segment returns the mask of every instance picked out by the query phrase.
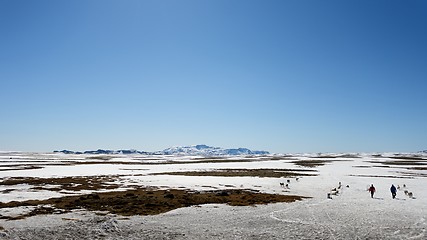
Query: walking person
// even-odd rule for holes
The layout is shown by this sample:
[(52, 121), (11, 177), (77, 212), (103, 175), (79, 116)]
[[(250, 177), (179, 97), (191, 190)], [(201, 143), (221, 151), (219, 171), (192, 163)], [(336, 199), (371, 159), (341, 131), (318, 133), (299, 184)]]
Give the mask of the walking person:
[(390, 189), (392, 196), (393, 199), (395, 199), (397, 190), (395, 186), (392, 184)]
[(370, 192), (371, 196), (372, 199), (376, 190), (373, 184), (372, 183), (368, 190)]

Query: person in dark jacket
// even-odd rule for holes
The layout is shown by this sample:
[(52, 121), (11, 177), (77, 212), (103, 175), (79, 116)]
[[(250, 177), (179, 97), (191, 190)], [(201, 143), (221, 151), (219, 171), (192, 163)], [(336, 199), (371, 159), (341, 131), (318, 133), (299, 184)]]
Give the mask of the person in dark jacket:
[(392, 184), (390, 189), (392, 196), (393, 200), (396, 196), (396, 194), (397, 190), (396, 187)]
[(369, 187), (368, 191), (371, 193), (371, 197), (372, 199), (376, 190), (373, 184)]

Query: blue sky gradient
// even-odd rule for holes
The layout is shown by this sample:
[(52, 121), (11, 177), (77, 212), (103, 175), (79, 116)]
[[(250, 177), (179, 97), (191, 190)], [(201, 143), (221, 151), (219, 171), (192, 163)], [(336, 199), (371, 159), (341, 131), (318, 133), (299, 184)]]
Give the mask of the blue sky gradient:
[(82, 150), (102, 148), (109, 149), (129, 148), (152, 151), (176, 145), (203, 144), (226, 147), (245, 147), (279, 153), (296, 152), (352, 152), (415, 151), (427, 149), (427, 1), (368, 1), (250, 1), (246, 0), (184, 1), (22, 1), (0, 0), (0, 150), (47, 151), (62, 149)]

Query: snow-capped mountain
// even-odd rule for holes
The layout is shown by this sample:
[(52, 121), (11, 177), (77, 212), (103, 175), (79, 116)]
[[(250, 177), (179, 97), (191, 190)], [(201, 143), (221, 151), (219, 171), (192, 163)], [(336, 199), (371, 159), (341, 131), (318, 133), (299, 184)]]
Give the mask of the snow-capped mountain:
[(266, 151), (253, 151), (249, 149), (245, 148), (230, 149), (226, 149), (218, 147), (213, 147), (205, 145), (194, 145), (190, 146), (179, 146), (168, 148), (164, 150), (159, 152), (160, 154), (169, 155), (201, 155), (205, 156), (220, 155), (251, 155), (270, 154)]
[(197, 155), (208, 156), (231, 155), (260, 155), (269, 154), (269, 151), (253, 151), (249, 149), (245, 148), (230, 149), (226, 149), (218, 147), (213, 147), (205, 145), (193, 145), (191, 146), (180, 146), (172, 147), (165, 149), (161, 151), (153, 152), (149, 152), (133, 150), (105, 150), (101, 149), (82, 152), (78, 152), (67, 150), (58, 151), (54, 151), (55, 153), (74, 154), (134, 154), (157, 155)]

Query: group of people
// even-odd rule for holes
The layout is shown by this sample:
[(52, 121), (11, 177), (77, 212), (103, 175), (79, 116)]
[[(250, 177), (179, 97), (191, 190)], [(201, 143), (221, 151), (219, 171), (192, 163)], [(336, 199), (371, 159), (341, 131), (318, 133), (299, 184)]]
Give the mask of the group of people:
[[(397, 190), (397, 188), (392, 184), (390, 188), (390, 189), (392, 196), (393, 200), (396, 196)], [(371, 196), (372, 199), (376, 190), (373, 184), (372, 183), (368, 190), (370, 192)]]

